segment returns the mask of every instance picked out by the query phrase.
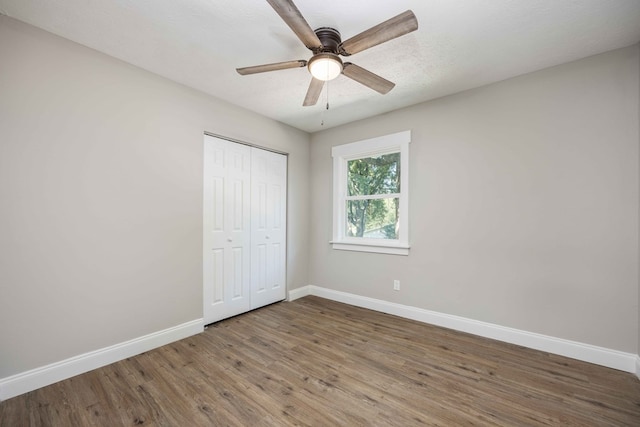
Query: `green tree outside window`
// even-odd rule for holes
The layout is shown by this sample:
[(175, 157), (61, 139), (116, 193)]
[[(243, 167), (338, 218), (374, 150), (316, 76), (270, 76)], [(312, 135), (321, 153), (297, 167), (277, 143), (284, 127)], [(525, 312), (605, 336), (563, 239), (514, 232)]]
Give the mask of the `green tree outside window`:
[(348, 161), (347, 166), (347, 189), (346, 206), (347, 214), (346, 235), (350, 237), (356, 237), (390, 239), (398, 239), (400, 182), (400, 153), (396, 152), (373, 157), (362, 158)]

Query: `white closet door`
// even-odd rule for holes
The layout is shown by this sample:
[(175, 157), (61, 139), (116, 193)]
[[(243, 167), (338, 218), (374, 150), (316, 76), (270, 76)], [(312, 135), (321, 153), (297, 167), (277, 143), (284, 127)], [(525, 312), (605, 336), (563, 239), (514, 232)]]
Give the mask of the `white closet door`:
[(251, 204), (252, 208), (251, 225), (251, 309), (285, 299), (286, 295), (286, 208), (287, 156), (253, 148), (251, 154)]
[(251, 304), (250, 281), (251, 269), (250, 265), (251, 257), (250, 239), (251, 235), (250, 185), (251, 173), (251, 148), (213, 137), (206, 136), (204, 146), (204, 216), (203, 257), (204, 269), (204, 319), (207, 324), (250, 310)]

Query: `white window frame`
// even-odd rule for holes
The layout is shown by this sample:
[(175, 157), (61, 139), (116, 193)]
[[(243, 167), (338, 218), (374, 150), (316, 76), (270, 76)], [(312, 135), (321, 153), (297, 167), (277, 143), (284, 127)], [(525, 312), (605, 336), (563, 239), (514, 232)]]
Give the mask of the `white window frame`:
[[(332, 147), (333, 167), (333, 238), (331, 242), (333, 249), (401, 255), (409, 255), (409, 217), (408, 213), (409, 187), (409, 144), (411, 140), (411, 130), (383, 136)], [(350, 237), (346, 235), (347, 166), (349, 161), (362, 158), (373, 157), (396, 152), (400, 152), (400, 177), (399, 212), (399, 239), (377, 239), (357, 237)]]

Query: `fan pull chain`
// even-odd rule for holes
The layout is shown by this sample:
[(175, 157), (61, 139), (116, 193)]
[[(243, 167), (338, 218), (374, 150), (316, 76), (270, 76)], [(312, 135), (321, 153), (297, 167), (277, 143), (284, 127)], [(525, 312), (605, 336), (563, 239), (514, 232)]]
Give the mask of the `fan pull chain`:
[(325, 84), (325, 98), (326, 104), (325, 111), (323, 111), (321, 123), (321, 126), (324, 126), (324, 118), (326, 115), (329, 109), (329, 82), (328, 80)]

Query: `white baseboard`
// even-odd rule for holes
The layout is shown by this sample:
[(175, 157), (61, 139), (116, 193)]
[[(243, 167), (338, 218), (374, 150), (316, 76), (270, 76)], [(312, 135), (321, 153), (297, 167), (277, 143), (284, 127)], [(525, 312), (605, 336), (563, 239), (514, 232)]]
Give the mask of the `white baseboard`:
[[(288, 291), (288, 300), (291, 301), (309, 295), (313, 295), (352, 305), (469, 333), (588, 362), (632, 373), (640, 379), (640, 356), (632, 354), (539, 334), (528, 332), (470, 319), (328, 289), (310, 285)], [(204, 327), (203, 319), (197, 319), (183, 324), (118, 344), (8, 377), (0, 380), (0, 402), (19, 395), (141, 353), (202, 332)]]
[(288, 301), (293, 301), (297, 299), (301, 298), (305, 296), (310, 295), (310, 286), (305, 286), (303, 287), (291, 290), (288, 293)]
[(399, 304), (309, 285), (308, 294), (348, 304), (447, 328), (518, 345), (604, 366), (636, 374), (640, 379), (640, 359), (637, 355), (554, 337), (520, 330), (480, 321)]
[(197, 319), (192, 321), (108, 347), (76, 356), (65, 360), (4, 378), (0, 380), (0, 402), (19, 395), (86, 372), (150, 350), (199, 333), (204, 330), (203, 319)]

